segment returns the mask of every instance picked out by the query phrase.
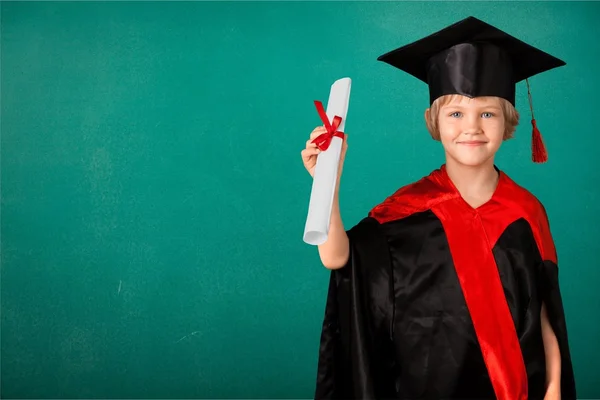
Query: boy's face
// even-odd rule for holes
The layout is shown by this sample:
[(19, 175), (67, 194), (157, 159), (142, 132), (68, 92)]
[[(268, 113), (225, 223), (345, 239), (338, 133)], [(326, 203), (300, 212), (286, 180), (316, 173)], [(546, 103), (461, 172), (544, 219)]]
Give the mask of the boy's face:
[(458, 96), (454, 100), (440, 108), (438, 124), (440, 135), (440, 139), (448, 157), (461, 164), (471, 166), (479, 166), (492, 159), (502, 143), (505, 130), (505, 120), (499, 97), (480, 97), (471, 99), (464, 96)]

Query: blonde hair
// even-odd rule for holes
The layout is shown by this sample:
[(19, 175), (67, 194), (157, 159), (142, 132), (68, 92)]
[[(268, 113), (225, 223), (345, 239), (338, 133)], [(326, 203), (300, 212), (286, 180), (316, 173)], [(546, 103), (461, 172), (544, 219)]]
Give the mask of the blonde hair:
[[(440, 134), (438, 124), (438, 120), (440, 108), (456, 99), (463, 97), (462, 95), (454, 94), (452, 95), (447, 95), (437, 98), (430, 107), (430, 110), (426, 123), (427, 128), (433, 139), (439, 141), (440, 139)], [(511, 103), (505, 99), (499, 98), (501, 107), (505, 118), (505, 130), (503, 140), (507, 140), (512, 138), (519, 122), (519, 113)]]

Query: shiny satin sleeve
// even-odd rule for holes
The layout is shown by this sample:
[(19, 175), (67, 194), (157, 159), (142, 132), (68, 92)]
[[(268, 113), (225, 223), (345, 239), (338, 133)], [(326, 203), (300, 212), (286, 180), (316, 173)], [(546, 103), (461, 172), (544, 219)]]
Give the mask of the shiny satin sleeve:
[(538, 272), (540, 277), (539, 290), (541, 300), (545, 303), (548, 314), (548, 318), (555, 334), (559, 345), (561, 356), (561, 398), (564, 400), (576, 400), (576, 388), (573, 367), (569, 345), (566, 320), (563, 302), (559, 283), (558, 268), (557, 264), (551, 261), (546, 260), (540, 263)]
[(387, 240), (376, 220), (367, 216), (347, 232), (350, 244), (350, 258), (343, 268), (331, 272), (319, 348), (319, 355), (315, 399), (365, 399), (394, 397), (394, 382), (391, 371), (393, 364), (393, 353), (391, 349), (391, 328), (394, 303), (391, 277), (392, 271)]

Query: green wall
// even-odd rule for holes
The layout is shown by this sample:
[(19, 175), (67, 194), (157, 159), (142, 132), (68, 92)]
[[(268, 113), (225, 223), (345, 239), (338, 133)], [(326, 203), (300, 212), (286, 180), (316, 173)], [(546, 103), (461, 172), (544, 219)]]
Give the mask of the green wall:
[(70, 398), (309, 398), (313, 394), (318, 345), (328, 274), (320, 265), (317, 250), (301, 241), (312, 181), (301, 164), (300, 153), (311, 130), (320, 123), (312, 100), (326, 101), (332, 81), (349, 75), (354, 81), (347, 123), (349, 146), (341, 187), (342, 214), (347, 228), (358, 222), (368, 210), (397, 188), (424, 175), (444, 162), (440, 145), (429, 138), (422, 119), (428, 96), (425, 85), (376, 60), (377, 55), (473, 14), (567, 61), (568, 65), (531, 79), (536, 117), (549, 149), (550, 161), (543, 166), (530, 163), (530, 126), (525, 86), (518, 86), (517, 105), (524, 118), (515, 138), (503, 145), (497, 164), (546, 204), (558, 250), (562, 285), (580, 397), (600, 399), (600, 347), (599, 188), (597, 157), (600, 141), (596, 125), (600, 59), (599, 2), (377, 2), (223, 2), (104, 2), (1, 2), (1, 93), (2, 397)]

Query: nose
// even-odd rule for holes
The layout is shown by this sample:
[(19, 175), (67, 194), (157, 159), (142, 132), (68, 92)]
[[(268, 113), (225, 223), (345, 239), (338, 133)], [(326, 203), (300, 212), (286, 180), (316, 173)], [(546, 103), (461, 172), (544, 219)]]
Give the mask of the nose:
[(470, 113), (468, 117), (464, 119), (463, 133), (465, 134), (472, 135), (477, 135), (483, 133), (482, 127), (481, 126), (481, 122), (480, 118), (477, 117), (479, 116)]

